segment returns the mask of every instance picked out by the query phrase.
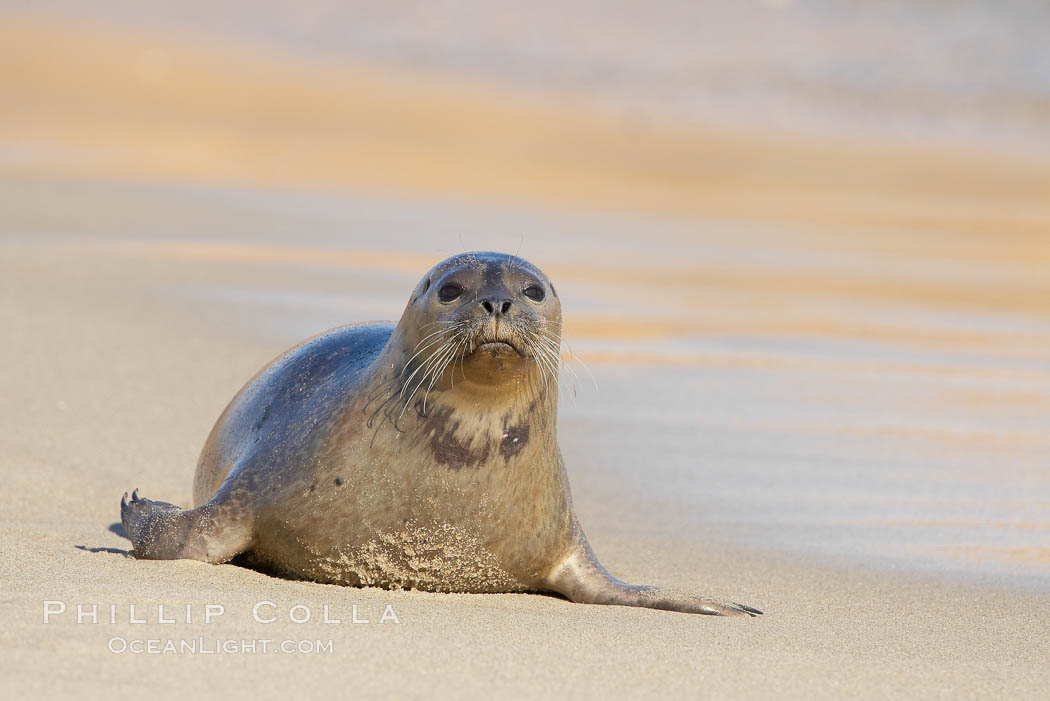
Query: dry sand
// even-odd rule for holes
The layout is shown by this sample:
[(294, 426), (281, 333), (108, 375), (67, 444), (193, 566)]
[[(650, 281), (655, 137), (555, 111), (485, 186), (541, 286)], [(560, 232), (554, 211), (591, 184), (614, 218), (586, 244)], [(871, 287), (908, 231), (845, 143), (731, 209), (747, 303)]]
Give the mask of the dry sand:
[[(1047, 454), (1050, 177), (1046, 162), (999, 154), (821, 141), (670, 126), (631, 131), (584, 106), (504, 95), (492, 86), (468, 86), (264, 56), (211, 45), (150, 39), (11, 18), (0, 26), (3, 160), (0, 182), (0, 439), (4, 459), (0, 671), (5, 697), (221, 696), (510, 697), (917, 698), (1044, 698), (1050, 685), (1050, 595), (987, 571), (981, 583), (864, 564), (863, 557), (820, 559), (731, 543), (733, 521), (667, 507), (594, 458), (614, 442), (664, 366), (704, 386), (707, 409), (685, 433), (700, 445), (730, 402), (744, 441), (765, 441), (770, 397), (789, 405), (774, 423), (803, 443), (854, 429), (881, 447), (922, 439), (922, 464), (864, 472), (857, 509), (879, 482), (927, 478), (915, 499), (953, 499), (953, 482), (1014, 489), (999, 501), (1021, 514), (1004, 536), (1035, 535), (956, 551), (956, 560), (997, 553), (1043, 584), (1047, 581)], [(460, 248), (515, 249), (524, 228), (524, 253), (548, 269), (568, 302), (568, 332), (597, 373), (616, 373), (639, 392), (627, 407), (602, 397), (563, 407), (562, 434), (580, 518), (603, 562), (627, 581), (663, 584), (744, 601), (768, 612), (755, 620), (728, 620), (626, 608), (581, 606), (542, 596), (397, 593), (283, 581), (232, 566), (132, 560), (114, 524), (122, 491), (138, 486), (150, 497), (188, 504), (196, 454), (224, 404), (258, 368), (299, 337), (343, 321), (396, 316), (409, 287), (429, 264)], [(331, 641), (331, 654), (117, 654), (122, 640), (198, 640), (213, 650), (220, 640)], [(751, 497), (791, 499), (789, 487), (764, 479), (790, 452), (772, 444), (752, 483), (697, 456), (712, 492), (745, 523)], [(751, 337), (817, 344), (867, 344), (886, 357), (720, 350), (695, 339)], [(846, 395), (858, 415), (812, 414)], [(795, 379), (780, 385), (733, 373), (743, 367)], [(76, 622), (76, 606), (99, 605), (99, 624)], [(898, 500), (894, 518), (915, 520), (919, 501)], [(269, 601), (278, 622), (253, 621), (252, 606)], [(973, 508), (967, 518), (985, 531), (1000, 517)], [(367, 186), (367, 193), (311, 200), (310, 187), (345, 193)], [(44, 624), (45, 601), (64, 601), (67, 611)], [(517, 202), (528, 213), (512, 219), (492, 202)], [(297, 604), (310, 609), (312, 621), (295, 625), (288, 615)], [(160, 623), (158, 605), (181, 622), (189, 605), (193, 623)], [(211, 624), (201, 622), (210, 603), (226, 609)], [(652, 444), (653, 461), (673, 459), (665, 444)], [(389, 605), (400, 623), (377, 622)], [(320, 623), (326, 604), (339, 626)], [(571, 208), (605, 209), (584, 219)], [(145, 624), (128, 623), (132, 604)]]

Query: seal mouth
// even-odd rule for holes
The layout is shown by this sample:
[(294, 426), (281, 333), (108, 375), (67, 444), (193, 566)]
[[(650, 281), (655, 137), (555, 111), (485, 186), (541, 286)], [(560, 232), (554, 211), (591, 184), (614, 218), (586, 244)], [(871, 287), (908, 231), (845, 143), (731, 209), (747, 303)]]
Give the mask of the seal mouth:
[(487, 352), (493, 356), (513, 354), (520, 356), (524, 354), (512, 343), (508, 341), (490, 339), (480, 341), (464, 355), (469, 356), (483, 352)]
[(478, 346), (477, 351), (482, 351), (501, 352), (512, 351), (516, 352), (516, 349), (509, 343), (501, 341), (491, 341), (489, 342), (485, 342)]

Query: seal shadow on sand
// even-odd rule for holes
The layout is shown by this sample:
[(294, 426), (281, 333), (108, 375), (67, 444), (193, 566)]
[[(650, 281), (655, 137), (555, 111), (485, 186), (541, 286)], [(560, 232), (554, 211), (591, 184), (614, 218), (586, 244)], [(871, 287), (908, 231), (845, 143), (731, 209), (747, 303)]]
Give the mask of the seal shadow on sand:
[[(127, 557), (132, 557), (132, 551), (130, 548), (126, 550), (109, 547), (94, 547), (78, 544), (73, 547), (86, 552), (118, 554)], [(130, 540), (121, 522), (113, 522), (108, 527), (109, 531), (123, 538)]]

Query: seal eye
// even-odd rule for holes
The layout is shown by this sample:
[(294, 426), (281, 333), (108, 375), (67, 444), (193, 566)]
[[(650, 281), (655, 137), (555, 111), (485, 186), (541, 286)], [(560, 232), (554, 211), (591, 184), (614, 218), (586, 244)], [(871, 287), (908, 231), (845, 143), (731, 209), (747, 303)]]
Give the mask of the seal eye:
[(451, 302), (463, 294), (463, 288), (457, 284), (449, 283), (450, 284), (443, 285), (438, 292), (438, 297), (441, 302)]
[(541, 286), (535, 285), (531, 285), (524, 290), (523, 294), (533, 301), (540, 302), (545, 298), (545, 293)]

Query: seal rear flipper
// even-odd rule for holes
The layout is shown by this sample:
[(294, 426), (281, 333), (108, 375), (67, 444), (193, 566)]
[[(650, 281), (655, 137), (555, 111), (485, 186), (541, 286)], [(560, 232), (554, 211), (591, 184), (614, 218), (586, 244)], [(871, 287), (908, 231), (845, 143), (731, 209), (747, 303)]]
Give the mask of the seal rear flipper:
[(632, 606), (688, 613), (727, 616), (756, 616), (763, 612), (749, 606), (732, 602), (722, 602), (706, 597), (693, 595), (675, 590), (649, 586), (630, 585), (614, 577), (598, 562), (585, 538), (581, 534), (578, 543), (569, 556), (548, 575), (547, 584), (550, 589), (577, 603)]
[(171, 504), (140, 498), (136, 489), (129, 500), (126, 493), (121, 501), (121, 519), (126, 532), (133, 545), (133, 556), (142, 559), (189, 559), (222, 564), (248, 549), (252, 540), (252, 522), (246, 510), (230, 503), (220, 494), (211, 501), (191, 510), (183, 510)]

